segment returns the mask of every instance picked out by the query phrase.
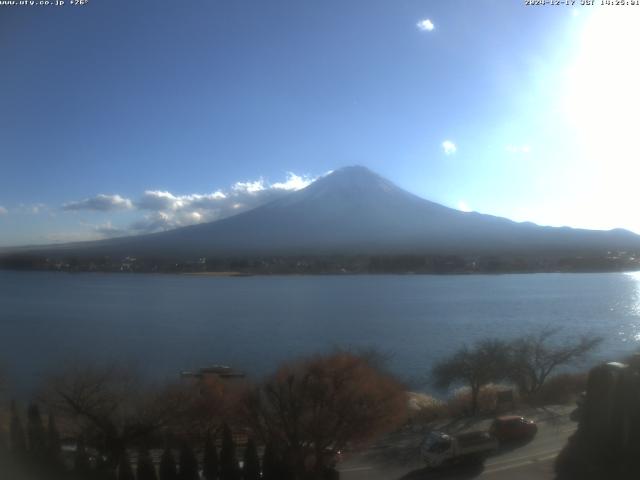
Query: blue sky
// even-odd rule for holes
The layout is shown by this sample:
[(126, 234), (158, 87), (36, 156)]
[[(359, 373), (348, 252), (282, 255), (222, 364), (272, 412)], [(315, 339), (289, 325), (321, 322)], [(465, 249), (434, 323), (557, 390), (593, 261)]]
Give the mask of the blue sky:
[(561, 6), (527, 7), (521, 0), (436, 1), (416, 0), (286, 1), (200, 0), (177, 2), (90, 0), (85, 6), (0, 6), (0, 56), (2, 68), (0, 95), (0, 245), (47, 243), (153, 231), (218, 218), (258, 205), (343, 165), (363, 164), (416, 194), (450, 206), (545, 224), (598, 228), (624, 227), (640, 232), (636, 211), (640, 148), (636, 143), (640, 97), (637, 52), (640, 6)]

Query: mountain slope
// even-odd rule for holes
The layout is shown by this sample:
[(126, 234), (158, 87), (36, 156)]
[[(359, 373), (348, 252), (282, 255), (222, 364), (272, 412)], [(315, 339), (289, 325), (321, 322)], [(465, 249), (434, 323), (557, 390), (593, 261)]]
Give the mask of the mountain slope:
[(461, 212), (423, 199), (403, 190), (364, 167), (354, 166), (338, 170), (318, 180), (306, 188), (250, 211), (218, 221), (155, 234), (70, 245), (65, 250), (84, 255), (176, 256), (194, 258), (202, 256), (385, 253), (476, 254), (522, 254), (603, 253), (609, 250), (640, 249), (640, 237), (626, 230), (596, 231), (565, 228), (542, 227), (529, 223), (517, 223), (503, 218), (475, 213)]

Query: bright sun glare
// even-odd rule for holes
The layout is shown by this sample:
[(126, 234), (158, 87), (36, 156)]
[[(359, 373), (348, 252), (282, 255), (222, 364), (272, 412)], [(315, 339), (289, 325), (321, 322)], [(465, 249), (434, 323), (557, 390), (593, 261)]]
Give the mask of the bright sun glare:
[(566, 82), (563, 94), (563, 110), (581, 148), (581, 161), (585, 168), (595, 169), (604, 190), (600, 193), (617, 196), (622, 192), (634, 191), (640, 169), (638, 165), (640, 146), (638, 142), (638, 121), (640, 109), (640, 71), (637, 60), (637, 48), (640, 41), (640, 13), (633, 9), (602, 9), (597, 10), (586, 20), (581, 35), (577, 54), (567, 71)]

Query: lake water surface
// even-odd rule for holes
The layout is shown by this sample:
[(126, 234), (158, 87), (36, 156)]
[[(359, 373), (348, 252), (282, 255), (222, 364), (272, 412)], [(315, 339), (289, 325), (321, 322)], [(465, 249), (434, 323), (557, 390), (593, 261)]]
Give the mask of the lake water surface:
[(603, 335), (606, 339), (596, 358), (609, 360), (633, 351), (640, 346), (640, 275), (619, 273), (601, 274), (549, 274), (444, 276), (392, 275), (366, 276), (290, 276), (234, 278), (130, 274), (78, 274), (0, 271), (0, 361), (18, 389), (32, 389), (40, 376), (69, 361), (100, 360), (122, 360), (136, 363), (142, 371), (157, 378), (174, 378), (183, 370), (215, 363), (229, 364), (258, 376), (271, 372), (281, 360), (338, 347), (375, 347), (393, 354), (390, 366), (396, 372), (419, 383), (434, 362), (462, 345), (488, 336), (512, 337), (550, 325), (563, 326), (563, 335), (572, 336), (588, 332)]

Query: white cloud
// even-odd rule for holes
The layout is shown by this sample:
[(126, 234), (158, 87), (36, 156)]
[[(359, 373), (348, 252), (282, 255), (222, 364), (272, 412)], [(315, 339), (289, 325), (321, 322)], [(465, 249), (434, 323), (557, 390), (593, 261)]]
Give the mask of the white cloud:
[(208, 194), (194, 194), (177, 196), (167, 191), (153, 190), (147, 190), (140, 199), (133, 203), (139, 209), (156, 211), (160, 210), (175, 211), (185, 208), (193, 207), (194, 208), (206, 208), (216, 205), (219, 201), (228, 198), (225, 193), (218, 191)]
[(252, 194), (260, 192), (265, 190), (264, 180), (261, 177), (260, 179), (252, 182), (251, 181), (245, 182), (237, 182), (233, 185), (232, 190), (239, 192), (243, 192)]
[(135, 206), (140, 209), (149, 210), (175, 210), (180, 203), (180, 199), (167, 191), (151, 190), (147, 190), (140, 199), (135, 202)]
[(453, 142), (449, 140), (446, 140), (442, 142), (442, 146), (443, 150), (446, 155), (452, 155), (456, 153), (457, 151), (457, 146)]
[(87, 198), (79, 201), (71, 202), (64, 204), (62, 208), (65, 210), (88, 210), (105, 212), (109, 211), (129, 209), (133, 208), (131, 200), (124, 198), (119, 195), (110, 195), (100, 194), (93, 197)]
[(287, 180), (284, 182), (275, 183), (271, 185), (271, 188), (289, 191), (294, 190), (299, 190), (305, 188), (310, 184), (316, 179), (306, 176), (300, 176), (295, 174), (291, 172), (287, 172)]
[(419, 21), (416, 25), (419, 30), (424, 31), (433, 31), (435, 27), (434, 23), (429, 19), (424, 19)]
[(8, 211), (5, 207), (1, 206), (0, 207), (0, 216), (3, 216), (8, 214)]
[(531, 153), (531, 148), (530, 146), (526, 144), (520, 145), (515, 145), (509, 144), (505, 146), (505, 150), (509, 153), (514, 154), (527, 154)]
[(471, 212), (472, 210), (466, 202), (467, 201), (461, 200), (458, 203), (458, 210), (462, 211), (463, 212)]
[[(217, 190), (211, 193), (178, 195), (166, 190), (147, 190), (135, 201), (116, 195), (98, 195), (78, 201), (66, 203), (62, 206), (63, 210), (72, 211), (82, 210), (104, 212), (123, 210), (133, 210), (143, 213), (142, 217), (137, 219), (126, 228), (115, 227), (111, 222), (98, 225), (83, 223), (84, 227), (89, 230), (87, 239), (106, 238), (130, 234), (149, 233), (205, 222), (214, 221), (252, 209), (285, 195), (290, 192), (305, 188), (318, 178), (288, 172), (285, 181), (270, 183), (262, 178), (251, 181), (237, 182), (231, 185), (227, 191)], [(37, 209), (46, 207), (39, 204), (28, 208)]]
[(152, 190), (145, 191), (144, 195), (138, 200), (134, 202), (134, 207), (148, 212), (143, 219), (138, 220), (131, 225), (131, 229), (137, 233), (155, 232), (193, 224), (218, 220), (245, 211), (255, 208), (290, 192), (304, 188), (317, 179), (315, 178), (288, 172), (285, 182), (269, 183), (262, 178), (253, 181), (235, 182), (226, 193), (220, 190), (207, 194), (175, 195), (168, 191)]
[(228, 199), (228, 195), (220, 191), (217, 191), (212, 193), (203, 195), (197, 194), (190, 195), (183, 197), (184, 205), (193, 208), (198, 208), (202, 209), (215, 208), (220, 205), (221, 201)]

